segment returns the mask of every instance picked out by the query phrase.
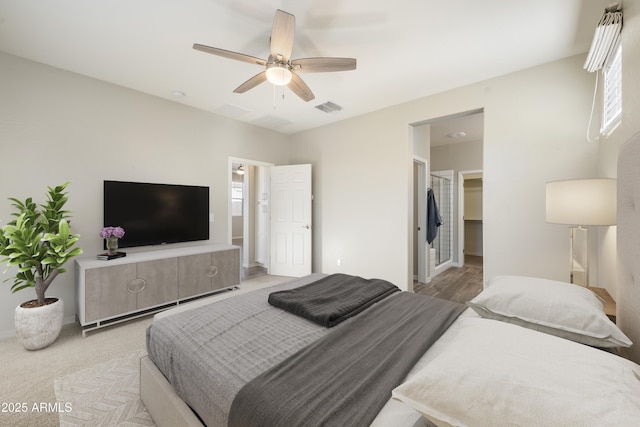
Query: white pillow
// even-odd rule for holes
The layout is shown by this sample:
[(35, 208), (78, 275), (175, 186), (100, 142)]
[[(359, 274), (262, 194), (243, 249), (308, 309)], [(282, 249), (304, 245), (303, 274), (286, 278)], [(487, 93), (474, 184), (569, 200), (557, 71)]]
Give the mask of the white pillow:
[(608, 352), (506, 323), (479, 318), (467, 318), (456, 321), (461, 324), (458, 334), (444, 350), (413, 378), (393, 390), (392, 396), (408, 405), (439, 426), (612, 426), (637, 426), (640, 419), (640, 366)]
[(467, 304), (482, 317), (508, 322), (585, 344), (600, 347), (629, 347), (633, 342), (605, 315), (602, 300), (588, 289), (574, 284), (538, 278), (519, 276), (497, 276), (487, 281), (487, 288)]

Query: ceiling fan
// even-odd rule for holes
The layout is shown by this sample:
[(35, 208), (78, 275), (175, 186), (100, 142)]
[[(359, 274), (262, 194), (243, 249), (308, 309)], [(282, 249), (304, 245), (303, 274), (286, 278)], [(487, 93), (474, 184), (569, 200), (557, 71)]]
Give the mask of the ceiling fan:
[(354, 70), (356, 66), (356, 58), (345, 58), (323, 57), (295, 59), (291, 61), (291, 56), (295, 34), (295, 16), (278, 9), (275, 13), (270, 41), (270, 54), (267, 60), (235, 52), (195, 43), (192, 48), (201, 51), (236, 60), (264, 66), (265, 70), (249, 79), (234, 90), (235, 93), (243, 93), (257, 86), (265, 81), (281, 86), (285, 85), (306, 102), (315, 99), (314, 94), (297, 73), (328, 72)]

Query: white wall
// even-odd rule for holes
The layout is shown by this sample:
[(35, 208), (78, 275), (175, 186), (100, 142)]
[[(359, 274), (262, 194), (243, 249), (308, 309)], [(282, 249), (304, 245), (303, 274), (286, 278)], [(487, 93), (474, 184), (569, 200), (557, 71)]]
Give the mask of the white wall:
[[(292, 146), (292, 163), (311, 163), (313, 167), (313, 211), (314, 231), (313, 235), (314, 271), (351, 273), (371, 277), (380, 277), (404, 285), (410, 275), (407, 262), (408, 220), (412, 226), (413, 206), (409, 204), (410, 188), (409, 181), (413, 182), (413, 159), (408, 146), (409, 127), (407, 122), (394, 116), (392, 111), (385, 110), (294, 135)], [(379, 126), (390, 121), (399, 124), (402, 130), (394, 126)], [(402, 165), (402, 174), (397, 173), (398, 164)], [(337, 267), (337, 259), (341, 259), (341, 266)]]
[[(4, 223), (11, 219), (8, 197), (26, 198), (30, 196), (39, 201), (44, 201), (46, 186), (70, 181), (68, 208), (73, 212), (72, 231), (82, 235), (80, 244), (89, 258), (102, 250), (102, 241), (98, 236), (102, 223), (102, 180), (107, 179), (211, 186), (211, 209), (215, 219), (211, 227), (211, 242), (226, 242), (228, 234), (228, 157), (257, 158), (278, 164), (287, 164), (289, 159), (290, 140), (287, 136), (96, 80), (0, 53), (0, 142), (2, 161), (0, 172), (0, 219)], [(36, 294), (28, 290), (10, 294), (10, 282), (0, 286), (0, 337), (13, 334), (13, 312), (16, 305), (31, 298)], [(65, 320), (74, 320), (75, 300), (73, 280), (75, 266), (73, 260), (68, 266), (70, 271), (56, 279), (47, 294), (62, 297), (65, 303)]]
[(483, 146), (482, 141), (470, 141), (450, 144), (440, 146), (432, 147), (431, 154), (432, 170), (447, 170), (452, 169), (457, 172), (459, 171), (480, 170), (483, 168)]
[[(591, 176), (595, 173), (598, 146), (584, 141), (593, 88), (591, 78), (581, 70), (585, 55), (581, 55), (435, 95), (320, 128), (293, 135), (292, 162), (314, 164), (314, 268), (328, 273), (340, 271), (384, 278), (404, 288), (409, 287), (412, 260), (410, 235), (412, 228), (412, 157), (413, 137), (409, 124), (483, 108), (485, 116), (483, 157), (484, 161), (484, 239), (485, 275), (506, 274), (530, 274), (555, 279), (568, 279), (567, 257), (569, 241), (565, 226), (545, 224), (545, 182), (560, 179)], [(336, 265), (336, 258), (342, 259), (342, 267)]]

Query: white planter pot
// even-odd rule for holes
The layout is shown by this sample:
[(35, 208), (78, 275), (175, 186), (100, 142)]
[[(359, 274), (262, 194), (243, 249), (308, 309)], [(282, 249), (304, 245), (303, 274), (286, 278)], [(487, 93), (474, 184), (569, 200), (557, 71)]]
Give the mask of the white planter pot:
[(15, 322), (16, 335), (25, 348), (29, 350), (38, 350), (46, 347), (55, 341), (61, 330), (63, 322), (64, 308), (63, 299), (59, 299), (54, 303), (39, 307), (29, 308), (16, 307), (14, 320)]

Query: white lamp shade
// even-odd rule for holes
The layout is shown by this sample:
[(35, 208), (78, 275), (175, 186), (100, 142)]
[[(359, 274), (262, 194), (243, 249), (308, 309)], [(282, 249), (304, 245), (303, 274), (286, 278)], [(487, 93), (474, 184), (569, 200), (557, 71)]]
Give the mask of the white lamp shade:
[(547, 182), (546, 187), (546, 221), (550, 223), (576, 225), (616, 225), (616, 179), (582, 179)]

